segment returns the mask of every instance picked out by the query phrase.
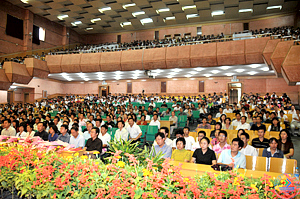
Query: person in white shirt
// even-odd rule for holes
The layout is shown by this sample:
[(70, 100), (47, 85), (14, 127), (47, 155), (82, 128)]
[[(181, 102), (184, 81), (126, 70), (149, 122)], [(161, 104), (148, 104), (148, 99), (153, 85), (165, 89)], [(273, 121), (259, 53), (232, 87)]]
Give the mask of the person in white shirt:
[(115, 137), (114, 136), (114, 141), (121, 141), (119, 140), (127, 141), (129, 136), (129, 134), (127, 130), (126, 129), (125, 127), (124, 129), (125, 124), (124, 121), (118, 121), (117, 126), (118, 126), (118, 130), (116, 130)]
[(93, 127), (93, 124), (91, 123), (87, 123), (87, 129), (84, 131), (83, 136), (85, 139), (85, 140), (89, 140), (87, 139), (91, 138), (90, 133)]
[[(175, 138), (172, 142), (172, 149), (177, 149), (176, 140), (181, 137), (184, 137), (184, 133), (182, 129), (178, 129), (175, 133), (176, 139)], [(191, 142), (186, 142), (185, 148), (186, 150), (190, 150), (192, 149), (192, 145)]]
[(5, 119), (3, 123), (3, 125), (4, 129), (1, 131), (1, 135), (10, 136), (16, 136), (16, 130), (12, 127), (11, 126), (11, 121), (9, 119)]
[(206, 109), (204, 104), (202, 104), (200, 110), (199, 108), (200, 114), (207, 114), (207, 109)]
[(240, 135), (240, 139), (244, 142), (244, 144), (243, 148), (239, 151), (243, 154), (249, 156), (258, 156), (258, 151), (253, 146), (249, 145), (248, 144), (250, 137), (248, 133), (245, 132)]
[(100, 138), (102, 142), (102, 154), (104, 154), (107, 150), (109, 146), (109, 142), (111, 141), (111, 136), (107, 133), (108, 129), (108, 126), (104, 124), (104, 125), (101, 126), (101, 130), (99, 135), (98, 136), (99, 140)]
[(246, 116), (247, 118), (247, 113), (245, 108), (243, 107), (241, 110), (240, 114), (242, 115), (240, 116)]
[(151, 120), (151, 123), (150, 121), (149, 126), (158, 126), (158, 129), (160, 129), (160, 121), (156, 120), (158, 119), (158, 115), (156, 114), (153, 115), (153, 120)]
[[(204, 131), (199, 131), (198, 134), (197, 140), (192, 146), (191, 151), (195, 151), (196, 149), (201, 148), (200, 143), (201, 139), (204, 137), (206, 137), (206, 132)], [(209, 143), (209, 148), (212, 149), (211, 145)]]
[(242, 116), (241, 120), (241, 124), (237, 126), (236, 130), (237, 129), (240, 130), (238, 129), (250, 130), (251, 127), (250, 124), (246, 123), (247, 117), (246, 116)]
[(288, 111), (288, 114), (296, 114), (295, 106), (293, 106), (295, 105), (291, 106), (291, 110)]
[(151, 119), (150, 115), (147, 114), (147, 110), (144, 110), (145, 119), (146, 121), (150, 121)]
[(223, 114), (227, 115), (223, 112), (223, 108), (219, 108), (219, 112), (216, 114), (216, 118), (221, 118), (219, 117)]
[(225, 115), (227, 113), (232, 113), (232, 109), (229, 108), (229, 105), (226, 105), (226, 109), (223, 111)]
[(23, 138), (27, 136), (27, 133), (23, 130), (26, 128), (22, 125), (19, 126), (19, 131), (16, 136), (19, 137), (23, 137)]
[(233, 126), (236, 127), (240, 125), (241, 123), (241, 114), (240, 113), (236, 113), (236, 118), (232, 123)]
[[(166, 127), (162, 127), (159, 129), (159, 133), (160, 132), (165, 134), (165, 138), (166, 138), (165, 142), (168, 146), (172, 147), (173, 141), (169, 138), (168, 137), (169, 133), (169, 129)], [(157, 145), (156, 139), (153, 144), (153, 146)]]
[(179, 104), (177, 104), (175, 108), (174, 106), (174, 111), (180, 111), (180, 107), (181, 108)]
[(154, 108), (156, 107), (156, 105), (153, 101), (153, 100), (150, 101), (152, 102), (148, 105), (151, 106)]
[[(300, 109), (296, 109), (296, 114), (293, 114), (292, 117), (292, 121), (290, 126), (292, 133), (293, 136), (295, 136), (295, 130), (296, 128), (300, 129)], [(298, 134), (297, 134), (298, 136), (300, 135)]]
[(70, 144), (75, 146), (75, 148), (84, 148), (85, 144), (85, 138), (79, 134), (78, 129), (77, 127), (72, 127), (71, 129), (71, 133), (72, 137), (71, 135), (69, 143)]
[(84, 119), (84, 115), (82, 113), (78, 113), (79, 121), (79, 127), (82, 128), (82, 126), (86, 126), (86, 120)]
[(126, 130), (127, 130), (130, 136), (129, 138), (132, 142), (133, 143), (140, 141), (140, 137), (142, 136), (142, 132), (139, 126), (135, 124), (133, 118), (129, 118), (129, 125)]
[(34, 137), (35, 131), (33, 131), (33, 126), (34, 125), (31, 124), (27, 125), (27, 130), (26, 128), (27, 132), (27, 133), (26, 137), (31, 136), (29, 137)]
[[(186, 141), (186, 145), (192, 146), (195, 142), (195, 141), (194, 137), (190, 136), (189, 137), (190, 128), (188, 127), (184, 127), (183, 131), (184, 133), (184, 137)], [(191, 150), (191, 148), (187, 149), (190, 150)]]
[[(100, 129), (99, 130), (101, 133), (101, 126), (105, 125), (105, 123), (106, 122), (102, 121), (102, 119), (95, 119), (95, 126)], [(101, 134), (100, 132), (99, 136)], [(102, 142), (103, 142), (103, 141), (102, 140)]]

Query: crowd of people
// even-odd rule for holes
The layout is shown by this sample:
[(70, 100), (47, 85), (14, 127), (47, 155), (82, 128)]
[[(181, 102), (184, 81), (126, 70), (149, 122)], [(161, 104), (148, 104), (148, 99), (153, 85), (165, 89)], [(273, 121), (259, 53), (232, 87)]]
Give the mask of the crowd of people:
[[(57, 49), (51, 50), (46, 54), (50, 55), (63, 54), (86, 53), (109, 52), (115, 51), (134, 50), (148, 48), (155, 48), (176, 46), (189, 45), (200, 44), (204, 43), (219, 42), (230, 41), (234, 38), (232, 36), (226, 36), (222, 33), (216, 35), (201, 35), (185, 37), (179, 37), (167, 38), (158, 40), (136, 40), (132, 42), (116, 43), (108, 43), (93, 45), (89, 44), (77, 46), (73, 48), (68, 49)], [(262, 35), (267, 36), (275, 35), (279, 38), (285, 38), (293, 40), (300, 40), (300, 29), (290, 26), (284, 26), (282, 27), (267, 28), (263, 29), (246, 31), (245, 32), (249, 33), (254, 36)], [(0, 63), (0, 67), (4, 66), (3, 65), (4, 61), (13, 61), (23, 64), (26, 57), (33, 57), (38, 59), (45, 60), (45, 54), (43, 51), (41, 55), (36, 54), (28, 55), (24, 57), (7, 58)], [(236, 32), (233, 34), (240, 34), (244, 32)]]
[[(262, 95), (250, 93), (244, 93), (239, 103), (228, 104), (228, 96), (221, 93), (204, 95), (175, 97), (174, 96), (142, 95), (119, 94), (102, 97), (95, 95), (78, 96), (72, 95), (44, 100), (30, 104), (0, 104), (0, 119), (1, 125), (0, 129), (1, 135), (10, 136), (27, 137), (39, 136), (45, 141), (54, 141), (59, 140), (71, 144), (76, 148), (85, 148), (87, 153), (98, 151), (102, 157), (108, 154), (110, 142), (114, 141), (129, 140), (133, 143), (140, 142), (143, 134), (140, 125), (157, 126), (158, 131), (155, 135), (150, 153), (154, 156), (160, 153), (166, 158), (170, 158), (174, 160), (210, 165), (220, 163), (235, 167), (245, 168), (246, 164), (245, 155), (258, 156), (257, 148), (263, 148), (263, 157), (292, 158), (294, 153), (294, 149), (289, 128), (282, 129), (279, 124), (287, 124), (284, 115), (291, 114), (293, 119), (290, 128), (295, 136), (295, 129), (300, 127), (300, 110), (291, 105), (289, 97), (284, 93), (281, 97), (275, 93)], [(197, 122), (198, 135), (196, 139), (190, 135), (190, 127), (178, 128), (178, 117), (185, 114), (188, 119), (185, 126), (193, 122), (193, 116), (191, 110), (196, 111), (200, 118)], [(266, 128), (266, 123), (271, 123), (268, 131), (277, 131), (279, 139), (273, 137), (269, 139), (265, 138)], [(167, 116), (173, 123), (170, 128), (160, 126), (160, 119)], [(237, 137), (227, 142), (227, 132), (231, 129), (236, 129)], [(257, 137), (251, 140), (247, 130), (258, 130)], [(234, 113), (236, 118), (232, 121), (225, 114)], [(209, 135), (203, 129), (210, 129), (213, 124), (214, 128)], [(111, 134), (113, 128), (117, 129), (114, 135)], [(147, 103), (148, 108), (144, 108)]]

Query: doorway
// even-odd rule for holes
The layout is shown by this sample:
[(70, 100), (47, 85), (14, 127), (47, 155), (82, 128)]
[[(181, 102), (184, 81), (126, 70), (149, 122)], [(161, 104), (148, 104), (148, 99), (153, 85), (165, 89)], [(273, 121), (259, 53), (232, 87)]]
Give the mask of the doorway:
[(103, 96), (107, 97), (109, 93), (109, 86), (99, 86), (99, 95), (100, 97)]
[(14, 99), (13, 101), (14, 91), (7, 91), (7, 103), (11, 103), (9, 104), (13, 103)]
[(241, 99), (242, 93), (242, 83), (228, 83), (228, 88), (229, 94), (228, 92), (229, 98), (229, 104), (233, 104), (234, 102), (238, 103)]
[(29, 97), (29, 93), (24, 93), (24, 103), (29, 103), (30, 101)]

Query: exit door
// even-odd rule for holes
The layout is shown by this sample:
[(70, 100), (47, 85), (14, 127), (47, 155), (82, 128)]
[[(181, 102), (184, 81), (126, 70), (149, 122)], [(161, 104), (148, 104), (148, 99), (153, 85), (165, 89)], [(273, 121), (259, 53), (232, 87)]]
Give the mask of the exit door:
[(238, 103), (241, 99), (242, 91), (242, 83), (230, 83), (228, 84), (229, 98), (229, 104), (233, 104), (234, 102)]

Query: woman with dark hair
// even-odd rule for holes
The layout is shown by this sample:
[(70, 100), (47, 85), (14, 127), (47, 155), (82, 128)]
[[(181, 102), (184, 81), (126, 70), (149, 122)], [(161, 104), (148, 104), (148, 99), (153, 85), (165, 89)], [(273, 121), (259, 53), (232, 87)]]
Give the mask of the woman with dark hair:
[(223, 125), (225, 125), (226, 116), (227, 115), (223, 114), (221, 115), (219, 120), (221, 120), (219, 122)]
[(192, 156), (192, 158), (191, 163), (204, 164), (208, 165), (212, 165), (216, 164), (216, 156), (214, 151), (209, 148), (209, 145), (210, 141), (207, 137), (203, 137), (200, 141), (200, 146), (201, 148), (196, 149)]
[(141, 118), (141, 120), (137, 122), (137, 125), (147, 125), (147, 121), (145, 121), (145, 115), (142, 115)]
[(233, 130), (233, 125), (231, 124), (231, 120), (228, 116), (225, 120), (225, 124), (222, 124), (222, 129), (225, 130)]
[(217, 130), (221, 130), (222, 126), (223, 125), (219, 122), (217, 122), (215, 126), (215, 129), (212, 131), (211, 132), (210, 136), (211, 138), (215, 138), (216, 137), (215, 134), (216, 129)]
[(244, 129), (239, 129), (237, 133), (237, 138), (240, 138), (241, 134), (246, 132), (245, 131)]
[(282, 151), (278, 149), (278, 145), (279, 141), (275, 138), (273, 137), (269, 139), (269, 147), (264, 149), (263, 152), (262, 157), (266, 157), (268, 158), (272, 157), (277, 158), (283, 158), (284, 156), (283, 152)]
[(56, 140), (58, 137), (58, 130), (56, 126), (55, 125), (51, 125), (49, 128), (49, 134), (48, 138), (49, 142), (51, 142), (56, 141)]
[(176, 140), (176, 145), (177, 149), (175, 149), (172, 153), (171, 159), (175, 161), (188, 162), (190, 162), (191, 158), (191, 153), (185, 149), (186, 141), (183, 137), (181, 137)]
[(268, 132), (273, 131), (281, 131), (282, 129), (280, 125), (280, 123), (277, 117), (276, 117), (272, 119), (272, 124), (269, 126), (267, 131), (270, 131)]
[(288, 130), (286, 129), (284, 129), (280, 131), (279, 136), (280, 137), (279, 140), (278, 146), (277, 148), (281, 150), (284, 154), (285, 157), (289, 159), (294, 155), (294, 148), (293, 144), (291, 140), (291, 136)]

